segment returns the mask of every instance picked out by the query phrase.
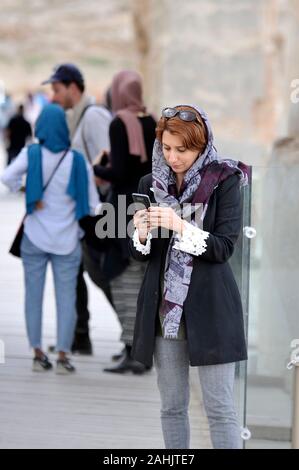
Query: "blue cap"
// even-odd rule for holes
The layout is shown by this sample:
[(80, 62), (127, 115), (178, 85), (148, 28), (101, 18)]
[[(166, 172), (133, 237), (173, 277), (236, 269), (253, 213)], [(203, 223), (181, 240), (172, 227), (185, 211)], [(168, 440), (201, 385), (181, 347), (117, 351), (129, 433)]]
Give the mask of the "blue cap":
[(66, 82), (70, 83), (74, 82), (76, 83), (84, 86), (84, 79), (82, 74), (78, 68), (74, 65), (69, 63), (67, 64), (63, 64), (59, 65), (54, 68), (54, 73), (46, 80), (42, 82), (42, 85), (58, 82)]

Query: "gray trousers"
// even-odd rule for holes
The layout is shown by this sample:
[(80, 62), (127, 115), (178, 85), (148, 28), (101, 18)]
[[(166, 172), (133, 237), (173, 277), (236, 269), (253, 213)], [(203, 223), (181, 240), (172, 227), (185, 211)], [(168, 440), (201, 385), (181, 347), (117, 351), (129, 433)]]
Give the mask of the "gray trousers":
[(122, 330), (121, 336), (120, 340), (126, 344), (131, 346), (133, 342), (134, 329), (135, 325), (137, 304), (137, 299), (145, 271), (146, 265), (131, 258), (129, 266), (125, 270), (125, 271), (111, 281), (111, 288), (113, 301), (116, 313), (118, 317)]
[[(183, 340), (172, 340), (156, 337), (154, 360), (158, 378), (158, 383), (161, 399), (161, 421), (165, 445), (166, 449), (188, 449), (190, 445), (190, 430), (188, 413), (189, 397), (189, 359), (187, 341)], [(233, 391), (234, 385), (235, 363), (197, 367), (201, 385), (204, 405), (208, 420), (212, 442), (214, 449), (236, 449), (241, 448), (240, 427), (235, 409)]]

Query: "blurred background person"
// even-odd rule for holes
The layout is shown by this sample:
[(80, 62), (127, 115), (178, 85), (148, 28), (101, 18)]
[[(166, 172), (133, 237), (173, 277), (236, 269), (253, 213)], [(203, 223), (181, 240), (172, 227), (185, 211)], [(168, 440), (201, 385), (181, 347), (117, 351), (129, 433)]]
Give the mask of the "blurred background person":
[(5, 128), (5, 132), (4, 136), (7, 143), (7, 164), (9, 165), (12, 161), (18, 154), (32, 136), (32, 131), (30, 123), (24, 118), (24, 107), (21, 103), (18, 107), (17, 112), (9, 121), (7, 127)]
[[(109, 130), (111, 151), (108, 157), (109, 165), (95, 164), (94, 170), (99, 186), (104, 181), (110, 181), (111, 187), (107, 200), (114, 205), (117, 214), (118, 204), (118, 196), (126, 196), (126, 208), (132, 203), (132, 193), (137, 191), (139, 179), (144, 175), (151, 171), (151, 157), (155, 134), (156, 122), (152, 115), (147, 113), (142, 96), (142, 81), (140, 76), (136, 71), (124, 70), (114, 76), (111, 87), (111, 100), (112, 110), (115, 115)], [(107, 372), (120, 373), (130, 371), (137, 373), (142, 373), (147, 369), (144, 365), (132, 359), (130, 355), (136, 314), (136, 301), (144, 270), (144, 266), (138, 263), (130, 257), (128, 247), (128, 236), (124, 238), (109, 239), (109, 249), (104, 253), (103, 269), (106, 276), (110, 279), (114, 306), (122, 329), (121, 340), (126, 345), (121, 353), (115, 355), (112, 359), (119, 362), (116, 366), (103, 369)], [(125, 234), (132, 216), (126, 216)]]
[(57, 373), (62, 374), (74, 373), (75, 369), (67, 356), (71, 348), (76, 320), (76, 289), (77, 277), (81, 261), (81, 249), (80, 238), (82, 234), (78, 221), (84, 216), (93, 213), (98, 202), (98, 195), (90, 167), (80, 153), (70, 149), (70, 139), (65, 114), (62, 108), (55, 104), (49, 104), (43, 110), (36, 123), (35, 135), (39, 142), (23, 149), (3, 173), (1, 181), (13, 191), (17, 191), (22, 186), (22, 176), (26, 173), (26, 216), (24, 224), (24, 232), (21, 244), (21, 255), (25, 276), (25, 311), (27, 332), (30, 345), (34, 350), (33, 371), (46, 371), (52, 369), (52, 365), (42, 348), (41, 330), (42, 326), (42, 306), (47, 262), (51, 262), (54, 279), (57, 310), (57, 340), (56, 349), (58, 353)]
[(52, 100), (62, 106), (67, 112), (68, 123), (73, 146), (79, 151), (91, 162), (104, 150), (109, 150), (109, 136), (108, 132), (110, 123), (112, 118), (110, 111), (107, 107), (96, 104), (94, 99), (86, 94), (85, 89), (85, 81), (82, 73), (76, 65), (66, 63), (56, 67), (53, 74), (43, 84), (51, 83), (52, 91)]
[[(66, 63), (55, 67), (53, 74), (42, 84), (51, 84), (54, 102), (60, 104), (67, 112), (69, 129), (73, 148), (82, 153), (88, 162), (92, 163), (104, 150), (109, 151), (109, 127), (112, 117), (109, 109), (103, 106), (95, 105), (94, 100), (86, 95), (84, 78), (80, 70), (73, 64)], [(102, 252), (97, 250), (95, 246), (91, 246), (83, 241), (82, 245), (83, 256), (78, 275), (77, 290), (77, 321), (72, 351), (84, 355), (91, 355), (93, 351), (89, 333), (89, 322), (90, 314), (88, 308), (88, 291), (84, 276), (84, 269), (86, 269), (91, 279), (105, 294), (111, 304), (112, 300), (109, 284), (101, 271), (101, 260)]]
[(25, 119), (29, 122), (32, 127), (33, 128), (38, 117), (42, 109), (44, 104), (36, 97), (35, 93), (31, 92), (29, 92), (25, 101), (24, 108), (24, 115)]
[(0, 138), (2, 138), (2, 134), (4, 130), (7, 126), (9, 121), (16, 111), (15, 103), (10, 94), (6, 93), (4, 93), (1, 100), (0, 105)]

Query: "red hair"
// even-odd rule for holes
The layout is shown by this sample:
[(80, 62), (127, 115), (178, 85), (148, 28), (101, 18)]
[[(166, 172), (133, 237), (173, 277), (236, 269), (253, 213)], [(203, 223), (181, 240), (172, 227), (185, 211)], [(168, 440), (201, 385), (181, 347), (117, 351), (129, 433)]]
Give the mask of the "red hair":
[(200, 114), (193, 108), (188, 106), (176, 106), (176, 109), (181, 110), (186, 110), (195, 112), (197, 119), (196, 121), (187, 122), (182, 120), (177, 116), (169, 119), (162, 117), (158, 121), (156, 129), (156, 136), (158, 140), (162, 143), (162, 139), (163, 133), (166, 130), (172, 134), (179, 135), (182, 139), (184, 145), (187, 149), (192, 150), (197, 150), (202, 154), (207, 144), (207, 133), (205, 125), (202, 119)]

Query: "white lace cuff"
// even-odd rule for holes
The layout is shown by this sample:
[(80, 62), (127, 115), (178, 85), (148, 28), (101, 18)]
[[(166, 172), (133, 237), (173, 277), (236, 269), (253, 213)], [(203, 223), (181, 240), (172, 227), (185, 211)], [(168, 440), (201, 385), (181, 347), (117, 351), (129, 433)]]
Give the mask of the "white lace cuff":
[(197, 227), (196, 227), (189, 223), (185, 222), (182, 237), (178, 233), (176, 236), (177, 239), (174, 244), (173, 248), (186, 252), (193, 255), (198, 256), (202, 254), (206, 251), (207, 247), (206, 241), (209, 237), (209, 233)]
[(152, 234), (149, 232), (147, 236), (146, 244), (145, 245), (140, 242), (139, 237), (138, 229), (135, 229), (132, 239), (133, 240), (133, 244), (137, 251), (141, 252), (144, 255), (146, 255), (150, 253), (151, 248), (151, 244)]

